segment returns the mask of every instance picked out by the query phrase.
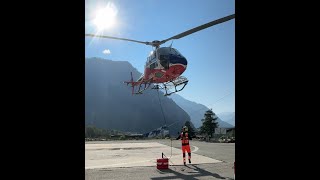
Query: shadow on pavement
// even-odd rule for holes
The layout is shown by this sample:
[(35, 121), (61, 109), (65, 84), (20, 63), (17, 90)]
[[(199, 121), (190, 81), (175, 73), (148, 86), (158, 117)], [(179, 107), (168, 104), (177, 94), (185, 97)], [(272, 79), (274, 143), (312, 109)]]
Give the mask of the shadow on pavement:
[(160, 174), (170, 174), (170, 176), (166, 177), (160, 176), (162, 177), (154, 177), (150, 179), (154, 180), (167, 179), (172, 179), (179, 178), (184, 179), (197, 180), (197, 177), (208, 176), (215, 177), (213, 178), (220, 179), (224, 179), (228, 180), (231, 178), (227, 178), (223, 177), (216, 173), (212, 173), (203, 169), (198, 167), (198, 165), (189, 165), (185, 166), (181, 165), (183, 166), (170, 166), (170, 168), (168, 169), (158, 170)]

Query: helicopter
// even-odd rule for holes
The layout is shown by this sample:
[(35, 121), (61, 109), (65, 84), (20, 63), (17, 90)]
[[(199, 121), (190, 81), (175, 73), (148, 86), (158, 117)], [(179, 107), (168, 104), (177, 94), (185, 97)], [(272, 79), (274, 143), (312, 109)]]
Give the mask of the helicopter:
[[(187, 67), (187, 59), (176, 49), (171, 47), (172, 43), (169, 47), (159, 47), (163, 44), (170, 40), (179, 39), (186, 36), (209, 27), (228, 21), (235, 18), (235, 14), (224, 17), (196, 27), (176, 35), (167, 39), (161, 41), (157, 40), (150, 42), (146, 41), (146, 42), (123, 38), (109, 36), (90, 34), (84, 34), (87, 36), (120, 40), (129, 41), (149, 45), (155, 48), (149, 55), (147, 59), (146, 63), (144, 67), (144, 73), (135, 81), (133, 81), (132, 71), (131, 74), (131, 80), (123, 82), (128, 85), (130, 84), (132, 88), (132, 94), (142, 94), (142, 92), (149, 88), (151, 84), (155, 85), (151, 89), (164, 89), (165, 91), (164, 96), (168, 96), (172, 94), (183, 90), (188, 83), (188, 79), (182, 75)], [(137, 92), (133, 91), (135, 86), (139, 86)], [(174, 91), (168, 93), (168, 90), (174, 88)], [(177, 87), (181, 87), (178, 90)]]

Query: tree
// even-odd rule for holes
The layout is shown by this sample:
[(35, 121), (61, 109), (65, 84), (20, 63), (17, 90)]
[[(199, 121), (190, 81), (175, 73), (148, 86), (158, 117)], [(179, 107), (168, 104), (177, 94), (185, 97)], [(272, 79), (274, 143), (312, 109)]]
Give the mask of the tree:
[(110, 136), (110, 135), (107, 130), (98, 128), (94, 127), (96, 126), (90, 125), (88, 126), (86, 126), (85, 129), (85, 137), (88, 138), (109, 138)]
[(202, 126), (200, 128), (200, 132), (201, 134), (205, 134), (209, 140), (212, 135), (215, 131), (215, 127), (216, 129), (218, 126), (218, 122), (215, 121), (218, 119), (218, 118), (212, 110), (208, 110), (204, 115), (204, 119), (200, 120), (202, 121)]
[(192, 122), (188, 121), (186, 121), (185, 123), (185, 127), (186, 125), (188, 128), (188, 135), (189, 133), (191, 137), (194, 137), (195, 135), (195, 131), (194, 131)]

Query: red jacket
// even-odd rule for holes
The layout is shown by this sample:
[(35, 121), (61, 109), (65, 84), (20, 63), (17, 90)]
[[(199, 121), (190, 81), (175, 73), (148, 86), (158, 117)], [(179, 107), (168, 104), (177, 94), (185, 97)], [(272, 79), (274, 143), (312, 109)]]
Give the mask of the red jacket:
[(189, 145), (189, 140), (192, 140), (191, 135), (186, 132), (182, 132), (176, 139), (176, 140), (181, 139), (182, 143), (182, 146), (187, 145)]

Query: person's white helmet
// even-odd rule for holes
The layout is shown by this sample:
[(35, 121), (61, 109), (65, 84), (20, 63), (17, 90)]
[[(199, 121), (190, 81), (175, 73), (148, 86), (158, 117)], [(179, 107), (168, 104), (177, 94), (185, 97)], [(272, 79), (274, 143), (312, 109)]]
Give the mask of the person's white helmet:
[(184, 126), (183, 129), (186, 133), (188, 131), (188, 127), (186, 126)]

